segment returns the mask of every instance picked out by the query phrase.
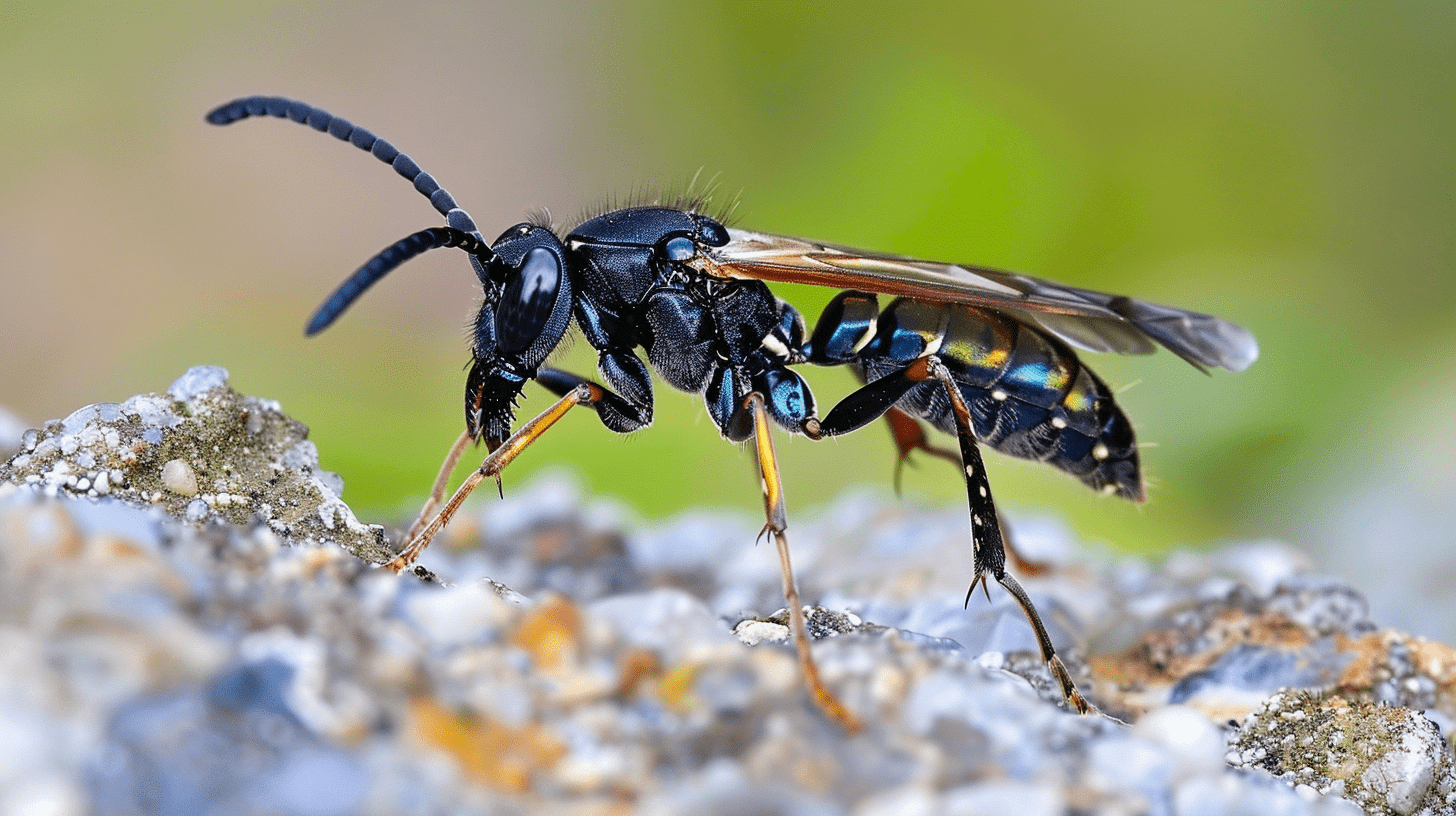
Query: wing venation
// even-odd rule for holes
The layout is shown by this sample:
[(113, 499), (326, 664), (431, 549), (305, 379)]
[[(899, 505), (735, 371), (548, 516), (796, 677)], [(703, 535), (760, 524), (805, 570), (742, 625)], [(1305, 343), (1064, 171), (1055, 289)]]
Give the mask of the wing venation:
[(800, 283), (906, 297), (966, 304), (1006, 312), (1079, 348), (1092, 351), (1131, 354), (1149, 354), (1157, 342), (1202, 371), (1213, 366), (1241, 372), (1256, 360), (1259, 348), (1251, 333), (1242, 327), (1216, 317), (1121, 296), (1082, 289), (1011, 272), (970, 265), (933, 262), (771, 234), (729, 229), (729, 244), (703, 252), (692, 264), (700, 271), (722, 277)]

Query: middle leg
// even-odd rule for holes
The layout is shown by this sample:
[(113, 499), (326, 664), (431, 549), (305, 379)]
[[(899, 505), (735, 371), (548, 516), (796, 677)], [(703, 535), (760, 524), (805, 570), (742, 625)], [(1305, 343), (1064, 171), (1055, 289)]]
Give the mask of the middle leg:
[(785, 600), (789, 611), (791, 635), (811, 698), (826, 715), (841, 724), (848, 732), (854, 733), (863, 730), (863, 722), (837, 699), (823, 684), (813, 659), (804, 615), (794, 579), (786, 535), (787, 519), (782, 483), (770, 432), (769, 418), (763, 395), (755, 391), (747, 395), (732, 422), (751, 421), (757, 461), (763, 491), (767, 521), (760, 535), (768, 534), (773, 537), (779, 555)]

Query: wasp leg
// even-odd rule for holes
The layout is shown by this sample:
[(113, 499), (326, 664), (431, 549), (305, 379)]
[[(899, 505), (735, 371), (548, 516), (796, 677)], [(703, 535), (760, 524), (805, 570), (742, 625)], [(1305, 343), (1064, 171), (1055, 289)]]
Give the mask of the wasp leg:
[(998, 509), (997, 514), (998, 522), (1003, 535), (1003, 543), (1007, 558), (1015, 571), (1029, 577), (1038, 577), (1050, 574), (1053, 568), (1049, 562), (1036, 560), (1027, 557), (1017, 548), (1015, 532)]
[[(898, 458), (894, 475), (894, 485), (897, 495), (901, 492), (901, 475), (913, 451), (920, 450), (929, 455), (946, 460), (959, 468), (963, 462), (957, 451), (930, 445), (922, 423), (913, 417), (897, 408), (892, 407), (884, 415), (898, 449)], [(1049, 573), (1052, 568), (1047, 563), (1030, 559), (1021, 554), (1016, 546), (1016, 538), (1003, 517), (997, 512), (1007, 556), (1016, 571), (1028, 576), (1040, 576)]]
[(603, 399), (604, 389), (588, 382), (582, 382), (542, 413), (527, 423), (487, 456), (478, 469), (467, 478), (434, 519), (409, 541), (397, 557), (387, 565), (398, 572), (408, 568), (418, 557), (459, 508), (469, 494), (486, 478), (496, 478), (498, 485), (500, 474), (506, 466), (573, 407), (579, 404), (591, 405)]
[(972, 535), (974, 575), (967, 596), (967, 604), (977, 584), (985, 590), (988, 573), (1015, 598), (1034, 630), (1043, 659), (1067, 702), (1079, 713), (1085, 714), (1094, 710), (1091, 704), (1078, 690), (1063, 662), (1057, 655), (1046, 629), (1030, 598), (1018, 582), (1006, 572), (1004, 547), (998, 512), (993, 501), (983, 461), (975, 438), (969, 410), (948, 370), (937, 358), (928, 357), (917, 360), (904, 372), (907, 379), (924, 381), (932, 378), (943, 385), (949, 398), (957, 428), (968, 494)]
[(923, 451), (928, 455), (943, 459), (959, 467), (960, 459), (956, 451), (931, 445), (921, 423), (913, 417), (897, 408), (891, 407), (884, 416), (897, 447), (898, 456), (894, 473), (894, 485), (897, 496), (901, 491), (901, 479), (904, 468), (913, 452), (917, 450)]
[[(413, 540), (431, 518), (431, 514), (444, 499), (448, 486), (449, 478), (472, 438), (468, 430), (457, 439), (448, 453), (433, 485), (432, 492), (405, 536), (405, 542)], [(581, 383), (595, 384), (582, 377), (558, 369), (542, 368), (538, 374), (537, 380), (550, 391), (563, 398)], [(604, 388), (601, 401), (586, 404), (600, 412), (603, 405), (608, 404), (620, 415), (631, 415), (638, 419), (641, 425), (649, 424), (651, 405), (647, 406), (645, 419), (640, 407), (632, 404)]]
[(620, 395), (574, 373), (552, 368), (541, 368), (536, 375), (537, 382), (553, 393), (563, 397), (582, 383), (601, 388), (602, 396), (598, 402), (589, 404), (607, 428), (619, 433), (628, 433), (651, 425), (653, 406), (650, 377), (645, 366), (630, 351), (620, 356), (603, 352), (602, 365), (610, 385), (620, 391)]
[[(918, 420), (898, 408), (890, 407), (884, 415), (897, 448), (897, 460), (894, 471), (893, 482), (896, 494), (901, 494), (902, 474), (911, 454), (920, 449), (929, 455), (944, 459), (957, 466), (961, 463), (957, 453), (953, 450), (932, 446), (929, 442), (923, 426)], [(856, 368), (856, 374), (862, 386), (866, 384), (865, 376), (862, 368)]]
[(811, 698), (826, 716), (840, 723), (845, 730), (853, 733), (863, 730), (863, 722), (849, 710), (824, 686), (813, 660), (805, 619), (794, 579), (786, 534), (787, 519), (781, 478), (770, 433), (769, 417), (763, 395), (754, 390), (746, 396), (732, 424), (737, 424), (746, 412), (751, 416), (754, 440), (764, 498), (767, 521), (760, 535), (770, 534), (775, 542), (780, 562), (785, 599), (789, 610), (791, 631), (800, 664)]
[(429, 497), (406, 534), (404, 542), (412, 541), (423, 528), (434, 510), (443, 500), (448, 487), (449, 478), (472, 437), (468, 430), (462, 433), (452, 446), (445, 459), (434, 483)]
[(803, 431), (805, 435), (814, 440), (846, 434), (864, 427), (889, 412), (898, 400), (920, 383), (909, 379), (904, 369), (868, 383), (845, 397), (822, 419), (810, 418), (806, 420)]

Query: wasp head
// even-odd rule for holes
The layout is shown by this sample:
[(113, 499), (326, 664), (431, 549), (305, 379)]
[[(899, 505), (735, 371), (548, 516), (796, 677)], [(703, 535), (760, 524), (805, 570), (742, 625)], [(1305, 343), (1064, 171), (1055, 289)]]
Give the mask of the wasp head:
[(548, 228), (524, 222), (504, 232), (491, 247), (494, 256), (486, 266), (485, 296), (474, 324), (473, 363), (467, 382), (465, 402), (467, 427), (472, 435), (494, 449), (510, 434), (517, 399), (526, 381), (534, 377), (541, 364), (560, 342), (571, 320), (572, 291), (561, 240)]

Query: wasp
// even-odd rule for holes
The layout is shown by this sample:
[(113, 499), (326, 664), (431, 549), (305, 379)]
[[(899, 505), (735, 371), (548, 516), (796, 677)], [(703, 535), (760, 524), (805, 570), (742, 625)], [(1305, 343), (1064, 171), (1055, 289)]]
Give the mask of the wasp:
[[(817, 440), (849, 433), (885, 417), (903, 458), (918, 449), (953, 459), (962, 469), (968, 497), (973, 568), (971, 591), (993, 579), (1015, 597), (1035, 632), (1043, 659), (1070, 706), (1083, 714), (1094, 709), (1073, 683), (1027, 593), (1006, 569), (1005, 540), (979, 447), (1047, 463), (1100, 491), (1141, 502), (1144, 491), (1133, 428), (1106, 384), (1079, 360), (1076, 350), (1145, 355), (1161, 345), (1199, 369), (1245, 370), (1259, 355), (1252, 333), (1221, 318), (979, 266), (933, 262), (729, 227), (692, 206), (636, 205), (591, 217), (560, 236), (548, 224), (523, 221), (487, 243), (471, 217), (435, 179), (389, 142), (321, 109), (289, 99), (262, 96), (238, 99), (210, 111), (206, 121), (221, 126), (255, 116), (286, 118), (350, 143), (388, 164), (427, 198), (446, 223), (408, 235), (372, 257), (323, 302), (306, 326), (308, 336), (322, 331), (375, 282), (403, 263), (429, 250), (452, 247), (466, 252), (484, 293), (475, 319), (464, 403), (466, 428), (451, 448), (424, 507), (389, 567), (408, 570), (467, 497), (485, 478), (499, 481), (504, 468), (575, 406), (587, 407), (614, 433), (631, 433), (652, 424), (655, 373), (671, 387), (702, 395), (708, 414), (724, 439), (753, 443), (768, 518), (761, 533), (775, 540), (794, 642), (810, 696), (823, 712), (853, 732), (862, 722), (827, 689), (816, 671), (790, 561), (786, 505), (770, 428)], [(796, 366), (851, 366), (863, 384), (820, 418), (811, 389)], [(597, 353), (602, 383), (544, 365), (573, 324)], [(843, 290), (826, 307), (810, 333), (799, 311), (770, 292), (769, 282), (809, 283)], [(533, 380), (559, 397), (548, 409), (515, 429), (515, 402)], [(470, 442), (484, 443), (490, 454), (446, 502), (448, 477)], [(920, 420), (956, 437), (958, 453), (928, 445)]]

